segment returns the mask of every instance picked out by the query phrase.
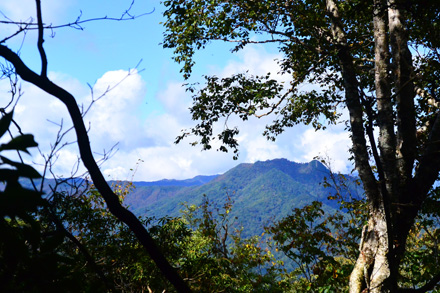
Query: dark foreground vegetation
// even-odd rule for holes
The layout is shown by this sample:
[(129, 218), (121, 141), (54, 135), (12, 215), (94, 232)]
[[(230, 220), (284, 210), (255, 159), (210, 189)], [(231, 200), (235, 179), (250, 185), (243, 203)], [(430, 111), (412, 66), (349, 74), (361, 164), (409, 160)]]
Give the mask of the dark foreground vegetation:
[[(365, 193), (365, 202), (352, 200), (337, 192), (333, 196), (342, 208), (338, 214), (326, 215), (319, 202), (294, 210), (291, 215), (267, 227), (268, 241), (260, 244), (260, 235), (245, 240), (228, 225), (228, 216), (233, 205), (226, 200), (224, 208), (212, 209), (207, 200), (199, 207), (188, 206), (181, 217), (158, 219), (138, 218), (123, 205), (124, 188), (108, 185), (93, 155), (87, 130), (83, 120), (85, 112), (78, 105), (73, 95), (50, 80), (44, 38), (63, 26), (83, 30), (82, 24), (99, 18), (83, 20), (80, 14), (76, 20), (57, 25), (44, 22), (40, 0), (35, 0), (35, 16), (25, 20), (2, 18), (0, 25), (16, 28), (0, 40), (1, 78), (9, 81), (11, 98), (1, 109), (0, 135), (5, 135), (13, 122), (19, 134), (0, 146), (0, 151), (24, 152), (37, 145), (31, 135), (22, 134), (11, 113), (21, 95), (20, 82), (27, 82), (57, 98), (66, 108), (72, 121), (82, 162), (94, 184), (84, 192), (68, 193), (56, 190), (42, 198), (41, 188), (27, 189), (20, 185), (18, 178), (36, 179), (40, 174), (20, 160), (14, 161), (1, 156), (0, 180), (5, 184), (0, 195), (0, 289), (7, 292), (72, 290), (77, 291), (111, 291), (174, 290), (182, 292), (199, 291), (311, 291), (390, 292), (424, 292), (436, 290), (440, 281), (438, 215), (440, 159), (440, 6), (437, 0), (353, 0), (349, 1), (283, 0), (257, 1), (227, 0), (166, 0), (164, 47), (174, 50), (174, 61), (181, 63), (184, 79), (190, 78), (195, 62), (195, 53), (217, 41), (234, 43), (233, 53), (251, 44), (275, 45), (279, 52), (280, 73), (289, 76), (291, 82), (283, 83), (268, 74), (256, 77), (246, 72), (236, 73), (228, 77), (206, 76), (204, 85), (187, 85), (194, 101), (191, 111), (197, 126), (183, 132), (177, 142), (193, 134), (205, 151), (220, 142), (219, 151), (231, 151), (238, 157), (238, 128), (227, 124), (233, 116), (244, 121), (269, 116), (273, 119), (264, 132), (268, 139), (274, 139), (286, 129), (301, 122), (323, 130), (328, 123), (344, 122), (352, 143), (351, 154)], [(36, 47), (42, 64), (38, 73), (21, 59), (21, 48), (10, 49), (10, 40), (37, 31)], [(285, 271), (274, 252), (281, 252), (296, 265), (294, 271)], [(137, 19), (129, 12), (131, 6), (117, 21)], [(342, 184), (337, 176), (327, 182), (338, 190)]]
[[(367, 206), (364, 200), (352, 196), (345, 175), (329, 173), (323, 184), (328, 188), (329, 200), (335, 202), (336, 212), (327, 213), (323, 210), (321, 202), (315, 201), (301, 208), (295, 208), (287, 216), (265, 228), (260, 234), (244, 238), (242, 227), (233, 224), (239, 219), (233, 215), (234, 203), (228, 196), (222, 206), (213, 204), (205, 195), (201, 206), (183, 204), (180, 216), (156, 218), (139, 217), (171, 265), (176, 268), (189, 287), (196, 292), (346, 292), (348, 288), (348, 278), (355, 264), (362, 228), (367, 220)], [(62, 184), (45, 197), (35, 189), (22, 188), (17, 178), (35, 179), (41, 177), (32, 167), (1, 157), (3, 161), (16, 169), (2, 169), (2, 179), (7, 183), (1, 195), (0, 250), (0, 292), (58, 292), (62, 287), (65, 292), (172, 292), (174, 288), (158, 269), (130, 229), (108, 211), (102, 198), (94, 186), (83, 183), (79, 189), (77, 180)], [(437, 273), (440, 260), (438, 237), (440, 221), (437, 196), (426, 206), (410, 233), (408, 247), (399, 276), (399, 285), (415, 288), (421, 287)], [(0, 150), (25, 150), (36, 145), (31, 136), (22, 135), (1, 146)], [(130, 184), (121, 185), (114, 183), (112, 188), (121, 202), (135, 187)], [(0, 122), (0, 127), (4, 130), (11, 116), (6, 115)]]

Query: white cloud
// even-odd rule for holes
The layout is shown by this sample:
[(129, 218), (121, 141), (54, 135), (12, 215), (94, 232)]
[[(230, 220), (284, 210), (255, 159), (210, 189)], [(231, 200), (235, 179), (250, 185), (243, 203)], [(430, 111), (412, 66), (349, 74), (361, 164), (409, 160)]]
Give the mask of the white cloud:
[(302, 149), (302, 155), (295, 157), (300, 161), (309, 161), (318, 156), (325, 158), (329, 158), (331, 161), (331, 166), (334, 171), (339, 171), (345, 173), (350, 173), (352, 170), (352, 166), (348, 161), (349, 155), (349, 146), (351, 145), (351, 141), (347, 132), (339, 129), (343, 127), (334, 127), (330, 126), (327, 130), (322, 130), (316, 131), (313, 129), (309, 129), (304, 132), (301, 137), (300, 142), (297, 147), (297, 149)]
[[(103, 173), (110, 179), (131, 179), (136, 168), (135, 180), (149, 181), (167, 178), (185, 179), (198, 175), (206, 175), (222, 173), (242, 162), (252, 162), (282, 157), (298, 161), (310, 161), (318, 154), (328, 154), (334, 161), (333, 168), (342, 171), (346, 171), (349, 141), (348, 136), (341, 127), (335, 127), (325, 131), (317, 132), (305, 126), (295, 126), (278, 137), (276, 142), (267, 141), (261, 134), (273, 117), (242, 122), (236, 118), (229, 121), (230, 126), (239, 126), (240, 157), (238, 161), (233, 161), (232, 154), (215, 151), (216, 146), (210, 151), (202, 151), (200, 146), (193, 147), (188, 144), (195, 139), (190, 137), (176, 146), (173, 142), (181, 130), (194, 126), (196, 122), (192, 121), (188, 108), (192, 103), (190, 95), (178, 82), (168, 82), (162, 91), (157, 93), (156, 98), (164, 111), (152, 111), (147, 118), (141, 119), (140, 106), (144, 103), (147, 86), (139, 73), (135, 71), (125, 79), (129, 72), (122, 70), (108, 72), (98, 79), (93, 88), (95, 98), (117, 83), (118, 85), (95, 103), (86, 117), (86, 125), (90, 125), (90, 138), (92, 147), (98, 160), (102, 153), (118, 143), (118, 151), (107, 161), (102, 164)], [(34, 133), (43, 151), (47, 153), (59, 127), (47, 120), (53, 121), (59, 124), (62, 118), (66, 129), (71, 123), (63, 104), (31, 85), (23, 84), (25, 94), (16, 109), (16, 117), (25, 132)], [(265, 74), (269, 71), (275, 76), (279, 68), (273, 59), (279, 57), (256, 48), (249, 48), (239, 55), (239, 60), (229, 62), (227, 66), (219, 71), (218, 75), (225, 76), (232, 73), (247, 70), (252, 74)], [(57, 83), (71, 92), (78, 98), (78, 103), (87, 107), (91, 100), (90, 89), (69, 76), (58, 73), (51, 73), (50, 77)], [(77, 160), (78, 153), (75, 145), (71, 145), (60, 151), (56, 171), (60, 175), (69, 175)], [(0, 88), (4, 93), (8, 89), (7, 84), (0, 82)], [(76, 140), (72, 132), (66, 139), (71, 142)], [(34, 157), (33, 160), (41, 163), (41, 158)], [(277, 76), (281, 81), (288, 77)], [(221, 122), (217, 127), (222, 128)]]
[(278, 145), (268, 140), (260, 135), (257, 137), (250, 138), (245, 135), (245, 136), (241, 138), (242, 142), (242, 146), (246, 149), (246, 157), (245, 161), (252, 163), (258, 161), (264, 161), (269, 159), (285, 157), (283, 153)]
[[(108, 88), (123, 80), (120, 84), (94, 103), (85, 120), (86, 126), (90, 125), (89, 133), (93, 151), (97, 153), (102, 153), (107, 150), (120, 141), (121, 148), (126, 149), (131, 147), (135, 148), (145, 136), (143, 127), (138, 118), (137, 108), (145, 94), (145, 85), (138, 73), (134, 72), (124, 80), (127, 75), (128, 71), (112, 71), (105, 74), (99, 79), (94, 87), (95, 98)], [(48, 154), (59, 130), (59, 126), (62, 122), (64, 131), (72, 125), (66, 107), (57, 99), (45, 93), (34, 86), (27, 83), (22, 83), (24, 94), (18, 102), (15, 113), (15, 117), (23, 132), (34, 134), (42, 152)], [(77, 99), (78, 104), (84, 108), (87, 108), (91, 100), (90, 92), (86, 86), (82, 85), (76, 80), (62, 74), (50, 73), (50, 77), (53, 81), (73, 94)], [(54, 170), (60, 175), (65, 176), (70, 175), (72, 168), (76, 163), (78, 154), (76, 145), (72, 144), (62, 149), (58, 154), (58, 159)], [(75, 135), (73, 130), (64, 138), (63, 142), (76, 142)], [(0, 87), (3, 93), (9, 90), (8, 83), (4, 80)], [(2, 94), (1, 104), (5, 105), (10, 97), (6, 94)], [(33, 160), (41, 164), (43, 160), (35, 154)], [(118, 163), (123, 166), (124, 161)], [(101, 157), (96, 154), (97, 160)]]
[(169, 82), (164, 91), (158, 93), (157, 98), (160, 103), (164, 106), (166, 112), (171, 113), (181, 119), (188, 121), (189, 115), (189, 109), (192, 104), (190, 96), (185, 90), (185, 89), (180, 82)]
[(160, 146), (146, 147), (140, 147), (127, 152), (120, 151), (108, 161), (103, 166), (104, 173), (109, 175), (111, 178), (126, 179), (130, 179), (136, 169), (134, 180), (141, 180), (150, 181), (164, 179), (184, 179), (193, 177), (202, 174), (216, 174), (224, 171), (234, 166), (235, 162), (233, 162), (231, 156), (227, 154), (216, 152), (201, 152), (199, 148), (193, 147), (187, 144)]
[[(114, 144), (118, 142), (125, 147), (132, 147), (137, 145), (144, 135), (141, 123), (139, 119), (140, 114), (138, 108), (142, 104), (146, 90), (145, 83), (135, 69), (132, 73), (122, 70), (106, 72), (96, 83), (93, 88), (93, 98), (98, 99), (92, 106), (85, 119), (91, 126), (90, 135), (92, 139), (92, 145), (96, 147), (103, 148), (110, 142)], [(92, 101), (90, 96), (89, 101)]]
[(126, 177), (129, 175), (129, 171), (125, 168), (121, 166), (118, 166), (114, 168), (108, 168), (104, 170), (103, 171), (104, 177), (108, 180), (130, 180), (130, 177)]
[[(125, 79), (128, 72), (120, 70), (105, 73), (96, 83), (93, 88), (94, 98), (98, 97), (110, 87), (118, 83), (117, 87), (113, 89), (93, 104), (85, 119), (86, 125), (90, 125), (89, 136), (96, 159), (100, 159), (104, 151), (108, 151), (114, 144), (118, 143), (118, 151), (107, 161), (102, 164), (103, 173), (110, 179), (131, 179), (133, 172), (139, 160), (143, 161), (137, 169), (135, 180), (158, 180), (164, 178), (175, 178), (182, 179), (202, 174), (214, 174), (225, 171), (235, 165), (231, 155), (215, 152), (201, 152), (199, 147), (191, 147), (186, 141), (178, 145), (174, 144), (175, 137), (179, 134), (181, 129), (189, 126), (190, 120), (188, 110), (182, 110), (183, 106), (188, 106), (190, 99), (180, 86), (172, 83), (159, 97), (167, 112), (150, 116), (144, 121), (140, 121), (138, 107), (143, 101), (145, 94), (145, 84), (139, 74), (135, 72)], [(63, 119), (65, 128), (71, 123), (63, 104), (34, 87), (28, 84), (24, 84), (24, 89), (26, 93), (19, 104), (19, 109), (16, 118), (27, 132), (34, 133), (43, 153), (48, 153), (59, 127), (48, 120), (58, 123)], [(75, 80), (64, 75), (51, 73), (51, 78), (57, 83), (74, 93), (78, 100), (86, 108), (92, 99), (87, 87), (81, 85)], [(58, 153), (58, 159), (54, 171), (61, 176), (68, 176), (77, 162), (78, 153), (75, 143), (65, 148)], [(42, 165), (43, 160), (35, 154), (33, 160)], [(68, 142), (76, 141), (72, 133), (67, 138)]]
[(153, 115), (147, 118), (145, 122), (145, 131), (150, 140), (154, 142), (154, 145), (161, 146), (168, 146), (173, 145), (175, 139), (180, 133), (181, 129), (188, 126), (188, 125), (179, 121), (178, 117), (171, 112), (158, 115)]
[(263, 76), (270, 72), (271, 77), (281, 82), (288, 82), (292, 79), (287, 75), (282, 75), (278, 73), (282, 70), (281, 69), (276, 60), (282, 58), (282, 54), (276, 54), (270, 53), (265, 50), (260, 46), (247, 46), (242, 50), (237, 53), (239, 58), (239, 60), (230, 61), (226, 66), (221, 72), (220, 76), (225, 77), (240, 72), (244, 72), (248, 71), (250, 74)]
[[(149, 139), (154, 142), (153, 146), (141, 146), (130, 153), (132, 165), (140, 158), (145, 162), (139, 166), (136, 176), (139, 180), (154, 180), (164, 178), (187, 178), (202, 174), (215, 174), (224, 172), (241, 162), (252, 162), (283, 157), (293, 160), (302, 161), (310, 161), (317, 155), (326, 153), (335, 160), (334, 169), (340, 171), (347, 171), (347, 163), (349, 139), (343, 128), (331, 127), (325, 132), (316, 133), (307, 126), (297, 126), (290, 129), (278, 137), (276, 142), (269, 141), (261, 135), (267, 125), (273, 117), (269, 117), (265, 119), (252, 119), (243, 123), (236, 118), (232, 118), (227, 122), (230, 127), (238, 126), (240, 133), (238, 138), (240, 145), (240, 157), (238, 161), (232, 161), (232, 154), (217, 152), (218, 142), (214, 142), (212, 150), (202, 152), (200, 146), (191, 147), (187, 144), (196, 139), (190, 137), (176, 146), (173, 143), (180, 130), (193, 126), (197, 123), (190, 120), (190, 114), (187, 109), (191, 103), (189, 94), (185, 92), (180, 83), (170, 82), (166, 88), (156, 96), (166, 113), (157, 113), (147, 118), (145, 122), (145, 132)], [(249, 70), (250, 74), (264, 74), (268, 71), (272, 72), (274, 77), (284, 80), (288, 77), (275, 76), (279, 69), (277, 63), (273, 59), (279, 57), (259, 49), (252, 48), (241, 54), (239, 61), (231, 61), (224, 69), (219, 71), (222, 77), (233, 73)], [(216, 127), (220, 131), (223, 126), (220, 122)], [(120, 152), (114, 159), (120, 155), (125, 156)]]

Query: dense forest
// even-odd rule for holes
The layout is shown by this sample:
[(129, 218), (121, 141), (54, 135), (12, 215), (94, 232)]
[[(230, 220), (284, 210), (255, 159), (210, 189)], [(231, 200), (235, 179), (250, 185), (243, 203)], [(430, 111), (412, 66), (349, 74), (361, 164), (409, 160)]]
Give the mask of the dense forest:
[[(152, 216), (129, 206), (129, 197), (137, 194), (133, 183), (107, 182), (91, 148), (89, 132), (83, 117), (88, 110), (79, 106), (74, 95), (53, 81), (48, 73), (49, 54), (45, 51), (44, 38), (61, 28), (82, 29), (83, 23), (107, 20), (136, 22), (137, 16), (125, 10), (120, 18), (110, 19), (106, 16), (73, 21), (58, 25), (45, 22), (42, 6), (49, 2), (35, 0), (35, 15), (26, 20), (12, 19), (2, 14), (0, 25), (14, 29), (0, 41), (1, 78), (9, 86), (2, 94), (8, 97), (0, 110), (1, 163), (0, 174), (0, 291), (7, 292), (236, 292), (438, 292), (440, 280), (439, 226), (440, 118), (439, 102), (440, 50), (440, 6), (437, 0), (311, 1), (165, 0), (163, 48), (171, 51), (186, 81), (192, 76), (198, 52), (215, 43), (234, 43), (233, 52), (238, 52), (250, 44), (275, 45), (279, 53), (280, 74), (289, 76), (291, 82), (285, 83), (268, 74), (259, 77), (246, 71), (223, 77), (206, 74), (204, 83), (184, 84), (194, 100), (190, 111), (195, 125), (176, 138), (176, 144), (193, 138), (192, 145), (239, 155), (240, 129), (227, 122), (233, 118), (244, 121), (268, 117), (272, 119), (262, 132), (271, 141), (287, 129), (301, 123), (317, 129), (325, 129), (328, 124), (344, 123), (351, 140), (350, 154), (356, 177), (332, 172), (328, 160), (314, 161), (289, 173), (288, 161), (261, 162), (231, 170), (227, 186), (222, 184), (220, 175), (198, 188), (189, 188), (183, 197), (171, 196), (166, 200), (172, 207), (162, 211), (165, 215)], [(85, 178), (60, 178), (52, 173), (52, 156), (67, 143), (59, 131), (42, 173), (35, 170), (41, 167), (23, 159), (22, 154), (29, 153), (38, 146), (33, 134), (23, 133), (13, 114), (19, 110), (22, 83), (27, 83), (53, 96), (66, 108), (73, 125), (80, 159), (87, 171)], [(40, 72), (35, 72), (21, 55), (21, 48), (11, 49), (11, 40), (35, 31)], [(261, 222), (263, 231), (238, 224), (241, 216), (246, 217), (241, 201), (255, 208), (250, 216)], [(265, 215), (269, 198), (284, 212), (271, 219)], [(49, 190), (44, 182), (50, 174), (56, 178)], [(159, 211), (165, 202), (155, 201), (149, 206)], [(327, 173), (323, 176), (309, 171), (314, 168)], [(254, 170), (273, 164), (262, 173)], [(298, 195), (298, 203), (289, 202), (294, 196)], [(186, 199), (198, 197), (194, 204)], [(306, 83), (317, 87), (301, 87)], [(212, 202), (210, 194), (218, 194)]]
[[(336, 201), (327, 199), (332, 192), (323, 185), (325, 178), (329, 177), (330, 171), (323, 164), (316, 160), (309, 163), (296, 163), (283, 159), (274, 159), (252, 164), (243, 163), (220, 175), (209, 177), (198, 177), (206, 180), (174, 180), (151, 182), (140, 182), (132, 183), (137, 187), (126, 197), (125, 202), (136, 215), (147, 215), (156, 217), (171, 216), (179, 216), (183, 204), (200, 206), (206, 196), (213, 205), (221, 206), (229, 200), (234, 203), (229, 217), (236, 218), (236, 227), (243, 227), (242, 236), (247, 237), (258, 235), (265, 231), (263, 227), (288, 215), (294, 207), (300, 208), (314, 201), (319, 201), (323, 203), (323, 210), (330, 215), (339, 207)], [(355, 178), (345, 174), (347, 179), (346, 183), (350, 194), (356, 199), (361, 199), (363, 193)]]
[[(359, 180), (347, 175), (332, 173), (317, 161), (306, 164), (296, 164), (283, 159), (239, 166), (222, 176), (238, 181), (251, 172), (260, 172), (272, 178), (274, 168), (297, 176), (299, 182), (308, 182), (298, 194), (290, 193), (291, 202), (286, 213), (284, 201), (273, 204), (278, 214), (285, 215), (259, 226), (252, 211), (252, 200), (247, 199), (249, 205), (244, 204), (236, 214), (238, 196), (229, 196), (222, 187), (225, 182), (237, 188), (231, 181), (211, 179), (203, 184), (189, 181), (167, 183), (202, 187), (210, 182), (215, 185), (206, 187), (211, 197), (201, 195), (200, 204), (180, 204), (176, 216), (152, 217), (142, 216), (138, 217), (161, 247), (161, 251), (196, 292), (227, 292), (344, 292), (348, 290), (348, 278), (354, 265), (362, 228), (367, 220), (367, 206), (364, 198), (359, 195)], [(67, 288), (72, 292), (94, 291), (151, 292), (173, 291), (173, 287), (160, 273), (141, 245), (136, 244), (135, 236), (123, 223), (110, 213), (96, 188), (85, 181), (76, 179), (59, 183), (56, 191), (49, 197), (38, 198), (39, 194), (29, 189), (20, 190), (28, 200), (32, 195), (36, 199), (23, 207), (15, 189), (3, 194), (11, 200), (4, 210), (8, 225), (1, 228), (6, 236), (2, 244), (2, 292), (56, 291), (60, 288)], [(410, 234), (411, 249), (407, 251), (399, 283), (406, 286), (419, 287), (436, 272), (440, 248), (436, 239), (440, 222), (437, 201), (428, 203)], [(128, 198), (140, 199), (138, 193), (146, 193), (129, 182), (112, 182), (112, 188), (122, 202), (136, 202)], [(270, 194), (259, 192), (269, 199), (283, 198), (283, 194), (274, 194), (280, 188), (277, 184)], [(139, 184), (154, 188), (167, 186), (163, 181)], [(258, 196), (255, 190), (245, 191), (241, 195)], [(37, 172), (27, 173), (19, 177), (39, 177)], [(289, 182), (284, 181), (281, 191), (289, 187)], [(320, 199), (309, 194), (323, 194)], [(23, 186), (30, 186), (28, 182), (21, 182)], [(307, 198), (302, 197), (301, 193), (307, 193)], [(259, 231), (252, 235), (249, 231)]]

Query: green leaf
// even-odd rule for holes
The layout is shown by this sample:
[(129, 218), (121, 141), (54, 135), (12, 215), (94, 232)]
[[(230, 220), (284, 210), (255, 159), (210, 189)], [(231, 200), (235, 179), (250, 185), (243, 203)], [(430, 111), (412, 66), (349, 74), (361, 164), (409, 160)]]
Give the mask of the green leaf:
[(0, 151), (5, 150), (18, 150), (23, 151), (27, 153), (29, 153), (27, 149), (28, 148), (33, 147), (37, 147), (38, 145), (35, 141), (33, 135), (29, 134), (25, 134), (14, 138), (6, 144), (2, 144), (0, 147)]
[(0, 170), (0, 182), (10, 181), (13, 180), (17, 180), (19, 176), (17, 170), (2, 168)]
[(43, 205), (44, 201), (41, 197), (41, 193), (36, 191), (23, 188), (21, 185), (16, 182), (12, 184), (7, 184), (5, 191), (1, 194), (0, 199), (0, 205), (1, 207), (0, 212), (12, 216), (19, 215), (17, 216), (24, 217), (26, 214), (26, 212), (33, 211), (39, 206)]
[(25, 164), (12, 161), (2, 156), (0, 156), (0, 158), (3, 162), (12, 166), (16, 168), (18, 173), (19, 178), (20, 177), (31, 178), (41, 178), (41, 175), (31, 166)]
[(11, 112), (4, 115), (0, 120), (0, 137), (2, 137), (6, 132), (9, 128), (10, 124), (12, 120), (13, 115), (13, 111), (11, 111)]

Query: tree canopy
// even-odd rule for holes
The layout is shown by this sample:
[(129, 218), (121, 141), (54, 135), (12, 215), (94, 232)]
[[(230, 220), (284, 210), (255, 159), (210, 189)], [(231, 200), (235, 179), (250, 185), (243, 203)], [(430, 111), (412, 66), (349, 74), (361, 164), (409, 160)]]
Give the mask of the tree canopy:
[[(273, 140), (287, 128), (299, 123), (311, 124), (316, 130), (341, 120), (341, 113), (348, 113), (347, 128), (352, 140), (351, 154), (366, 195), (365, 201), (344, 198), (339, 189), (344, 186), (344, 176), (333, 176), (327, 184), (337, 188), (331, 198), (340, 201), (340, 212), (327, 216), (318, 201), (292, 211), (291, 215), (267, 227), (270, 242), (262, 242), (261, 235), (243, 240), (240, 229), (232, 229), (230, 216), (232, 202), (228, 201), (221, 207), (214, 207), (206, 199), (200, 207), (186, 205), (182, 217), (156, 219), (135, 217), (122, 202), (127, 190), (120, 186), (111, 186), (106, 182), (92, 153), (83, 115), (73, 95), (50, 80), (47, 70), (48, 60), (44, 46), (45, 33), (63, 26), (81, 28), (81, 20), (55, 27), (43, 21), (41, 0), (35, 0), (36, 18), (24, 21), (2, 20), (0, 25), (13, 25), (18, 29), (0, 41), (1, 77), (10, 81), (13, 101), (19, 78), (54, 96), (65, 105), (72, 120), (82, 161), (88, 170), (94, 184), (67, 193), (57, 190), (43, 197), (42, 188), (25, 189), (19, 179), (36, 179), (41, 176), (29, 165), (3, 156), (4, 151), (26, 152), (37, 145), (31, 134), (22, 133), (0, 145), (0, 181), (5, 184), (0, 191), (0, 265), (1, 289), (7, 291), (50, 291), (57, 287), (68, 287), (75, 291), (118, 291), (173, 290), (172, 285), (178, 292), (227, 290), (234, 292), (268, 291), (357, 292), (425, 292), (437, 288), (440, 281), (439, 257), (438, 222), (439, 191), (437, 183), (440, 167), (440, 120), (438, 79), (440, 75), (440, 7), (437, 0), (312, 1), (166, 0), (164, 47), (173, 49), (175, 61), (181, 63), (184, 77), (190, 78), (196, 52), (217, 41), (235, 44), (234, 53), (252, 44), (274, 44), (283, 56), (279, 61), (281, 73), (290, 77), (290, 83), (282, 83), (270, 74), (256, 76), (244, 71), (227, 77), (205, 76), (205, 86), (189, 85), (194, 101), (191, 111), (197, 126), (177, 137), (177, 142), (192, 134), (198, 136), (204, 149), (212, 148), (213, 140), (221, 141), (220, 150), (238, 152), (237, 128), (228, 128), (226, 121), (233, 115), (245, 120), (270, 116), (274, 118), (262, 133)], [(17, 52), (8, 47), (8, 40), (32, 30), (37, 30), (37, 47), (41, 63), (41, 72), (32, 71)], [(13, 124), (20, 130), (8, 109), (12, 102), (1, 109), (0, 137), (4, 136)], [(280, 252), (297, 265), (289, 272), (274, 255)], [(316, 84), (315, 89), (301, 88), (304, 83)], [(218, 134), (214, 132), (217, 123), (225, 126)], [(131, 15), (126, 11), (120, 19)]]
[[(194, 103), (191, 109), (196, 126), (182, 134), (177, 141), (192, 134), (198, 136), (204, 149), (209, 149), (214, 138), (222, 143), (220, 150), (237, 152), (237, 128), (225, 126), (220, 133), (213, 133), (213, 125), (226, 120), (233, 114), (246, 121), (251, 116), (261, 117), (273, 114), (273, 123), (267, 125), (264, 135), (272, 139), (286, 128), (299, 123), (311, 124), (317, 129), (325, 126), (323, 119), (328, 123), (336, 123), (342, 111), (348, 111), (347, 127), (352, 140), (351, 151), (356, 169), (363, 183), (369, 207), (369, 220), (362, 233), (359, 257), (350, 279), (350, 291), (392, 292), (405, 289), (398, 285), (399, 270), (406, 247), (408, 234), (423, 203), (435, 194), (433, 187), (440, 172), (440, 112), (438, 106), (440, 58), (439, 49), (440, 5), (435, 0), (313, 1), (304, 0), (286, 1), (200, 1), (172, 0), (163, 2), (167, 8), (163, 46), (174, 50), (174, 60), (182, 64), (182, 72), (185, 78), (190, 78), (196, 52), (217, 41), (236, 43), (232, 51), (238, 51), (251, 44), (275, 43), (283, 57), (279, 61), (281, 72), (291, 78), (290, 84), (282, 84), (268, 74), (264, 76), (253, 76), (244, 72), (224, 78), (207, 75), (205, 87), (188, 87), (194, 95)], [(440, 271), (423, 286), (418, 287), (417, 291), (424, 292), (433, 288), (440, 279)], [(319, 85), (319, 90), (305, 90), (298, 87), (305, 82)]]
[[(142, 222), (130, 211), (126, 207), (122, 206), (118, 196), (110, 187), (106, 181), (95, 159), (91, 149), (89, 136), (83, 118), (83, 113), (72, 94), (51, 80), (48, 75), (48, 57), (44, 46), (45, 32), (62, 27), (73, 27), (81, 29), (81, 24), (87, 21), (109, 19), (106, 17), (84, 20), (79, 17), (73, 22), (55, 26), (44, 22), (42, 10), (42, 0), (35, 0), (35, 17), (24, 21), (13, 19), (2, 20), (0, 24), (16, 27), (16, 31), (0, 40), (0, 54), (2, 61), (0, 66), (2, 79), (9, 79), (11, 87), (11, 101), (5, 107), (13, 105), (12, 101), (16, 98), (18, 78), (33, 85), (56, 98), (65, 105), (72, 122), (75, 133), (80, 156), (83, 163), (101, 196), (105, 201), (110, 212), (128, 226), (160, 269), (161, 271), (179, 291), (186, 292), (190, 291), (187, 285), (178, 274), (175, 268), (173, 268), (160, 250)], [(20, 49), (13, 51), (8, 46), (8, 41), (17, 36), (33, 30), (37, 31), (37, 37), (36, 48), (39, 54), (40, 72), (35, 72), (24, 62), (19, 53)], [(112, 19), (118, 21), (129, 19), (136, 19), (127, 11), (123, 12), (121, 18)], [(1, 158), (4, 163), (9, 164)]]

